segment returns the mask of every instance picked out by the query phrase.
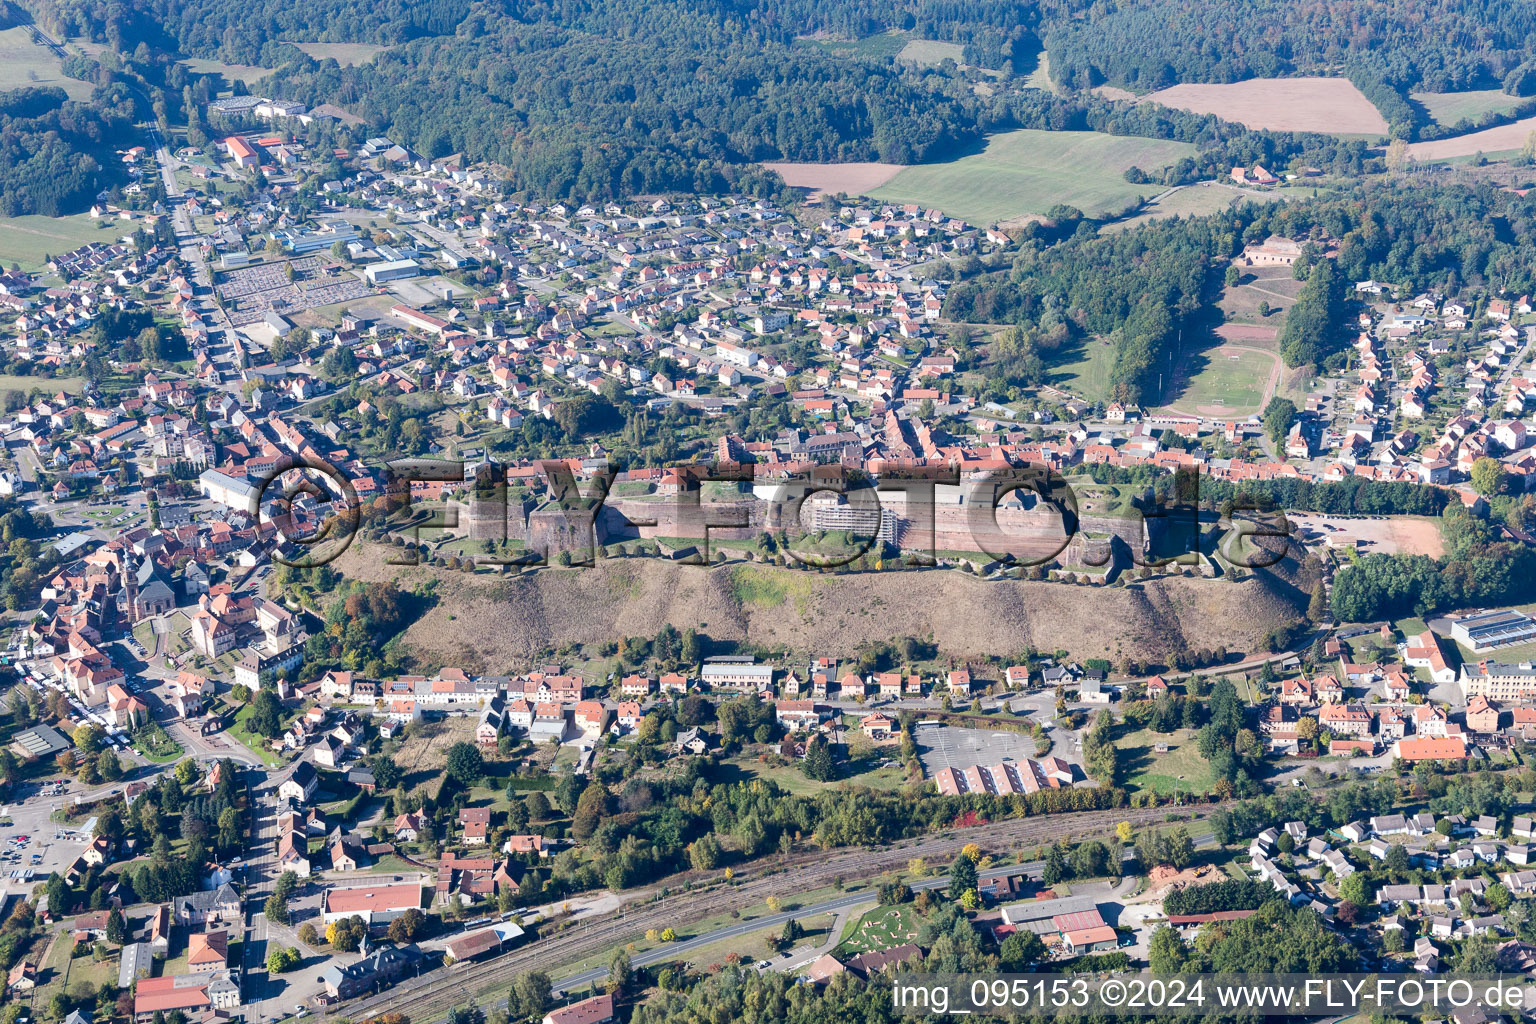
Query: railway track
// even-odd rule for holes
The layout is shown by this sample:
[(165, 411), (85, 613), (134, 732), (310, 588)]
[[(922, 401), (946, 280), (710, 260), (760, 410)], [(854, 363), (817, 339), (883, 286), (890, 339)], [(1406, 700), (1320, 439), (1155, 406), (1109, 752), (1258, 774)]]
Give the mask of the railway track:
[(912, 857), (951, 859), (972, 841), (990, 849), (1108, 835), (1121, 820), (1139, 828), (1166, 822), (1171, 813), (1180, 813), (1185, 822), (1203, 819), (1220, 805), (1202, 804), (1184, 808), (1112, 809), (1008, 819), (933, 836), (912, 839), (878, 849), (849, 849), (827, 854), (810, 853), (793, 856), (788, 863), (771, 862), (706, 890), (678, 891), (621, 909), (612, 916), (567, 928), (511, 953), (454, 971), (443, 969), (404, 982), (380, 994), (330, 1008), (326, 1020), (344, 1015), (354, 1021), (386, 1011), (404, 1013), (420, 1024), (453, 1005), (494, 993), (499, 1002), (515, 977), (533, 970), (551, 970), (634, 939), (652, 928), (674, 927), (797, 892), (807, 892), (843, 880), (865, 879), (905, 867)]

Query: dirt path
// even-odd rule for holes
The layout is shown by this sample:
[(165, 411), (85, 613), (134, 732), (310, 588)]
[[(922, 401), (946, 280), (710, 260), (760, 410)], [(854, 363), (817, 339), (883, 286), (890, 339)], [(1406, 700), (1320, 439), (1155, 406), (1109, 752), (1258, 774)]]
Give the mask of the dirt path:
[(1215, 334), (1226, 341), (1237, 342), (1249, 341), (1254, 342), (1273, 342), (1278, 339), (1279, 329), (1274, 327), (1249, 324), (1226, 323), (1215, 327)]

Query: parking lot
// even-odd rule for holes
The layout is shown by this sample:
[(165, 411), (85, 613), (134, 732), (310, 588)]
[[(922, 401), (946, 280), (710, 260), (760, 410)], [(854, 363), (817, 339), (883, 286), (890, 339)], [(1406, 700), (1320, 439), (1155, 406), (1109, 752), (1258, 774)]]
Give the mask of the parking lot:
[(943, 725), (922, 725), (914, 733), (919, 757), (926, 777), (931, 778), (939, 770), (948, 767), (962, 770), (977, 765), (994, 765), (1004, 760), (1019, 761), (1033, 756), (1035, 745), (1029, 734), (1009, 731), (974, 729)]
[(80, 785), (72, 781), (59, 786), (56, 779), (24, 783), (16, 793), (16, 802), (0, 809), (4, 811), (0, 826), (0, 875), (10, 887), (44, 878), (55, 870), (61, 871), (74, 861), (91, 838), (91, 830), (82, 823), (73, 827), (62, 826), (51, 820), (52, 811), (72, 801)]

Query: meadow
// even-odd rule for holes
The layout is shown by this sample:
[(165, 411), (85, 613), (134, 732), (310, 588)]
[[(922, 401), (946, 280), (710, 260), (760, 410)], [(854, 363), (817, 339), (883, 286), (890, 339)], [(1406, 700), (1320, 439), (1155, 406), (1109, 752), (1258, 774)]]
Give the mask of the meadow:
[(1192, 145), (1133, 136), (1113, 136), (1096, 132), (1060, 132), (1024, 129), (991, 137), (980, 151), (946, 162), (909, 166), (868, 194), (878, 201), (934, 206), (954, 216), (976, 224), (1003, 223), (1045, 213), (1057, 204), (1068, 204), (1093, 217), (1123, 210), (1127, 205), (1162, 191), (1160, 184), (1133, 185), (1124, 179), (1125, 170), (1135, 165), (1150, 173), (1196, 151)]
[(957, 43), (920, 39), (910, 39), (897, 54), (897, 59), (926, 66), (940, 64), (946, 59), (952, 60), (958, 65), (963, 65), (963, 46)]
[(210, 59), (200, 58), (186, 58), (180, 62), (198, 74), (220, 74), (229, 82), (240, 81), (249, 86), (264, 77), (272, 73), (272, 69), (249, 65), (229, 64)]
[(1065, 360), (1051, 365), (1047, 383), (1090, 402), (1102, 402), (1108, 399), (1109, 377), (1114, 361), (1114, 347), (1104, 338), (1093, 337), (1084, 339), (1077, 348), (1060, 353)]
[(113, 228), (111, 219), (92, 220), (86, 213), (57, 218), (29, 215), (10, 218), (0, 217), (0, 262), (9, 268), (13, 263), (30, 272), (45, 271), (46, 256), (66, 253), (88, 242), (97, 241), (107, 243), (115, 241), (121, 233)]
[(1103, 230), (1109, 232), (1124, 230), (1154, 220), (1178, 216), (1208, 216), (1229, 208), (1244, 200), (1266, 203), (1286, 197), (1278, 193), (1241, 189), (1216, 182), (1203, 182), (1177, 189), (1149, 203), (1134, 215), (1105, 226)]
[(16, 390), (28, 395), (34, 388), (40, 389), (50, 394), (56, 394), (60, 391), (77, 395), (82, 393), (85, 380), (81, 377), (64, 377), (52, 378), (32, 376), (0, 374), (0, 391)]
[(906, 32), (893, 30), (855, 40), (846, 40), (806, 37), (796, 38), (795, 45), (803, 47), (815, 47), (837, 55), (870, 58), (895, 58), (912, 39)]
[(342, 67), (363, 65), (372, 61), (376, 55), (389, 47), (375, 44), (353, 43), (292, 43), (295, 47), (316, 60), (334, 59)]
[(84, 101), (90, 98), (93, 88), (91, 83), (69, 78), (62, 73), (60, 61), (48, 48), (33, 42), (31, 29), (25, 26), (18, 26), (0, 31), (0, 91), (32, 86), (51, 85), (61, 87), (71, 99)]
[[(1114, 746), (1121, 752), (1125, 786), (1132, 790), (1151, 790), (1163, 795), (1206, 792), (1215, 780), (1208, 761), (1200, 756), (1194, 731), (1178, 730), (1169, 734), (1161, 734), (1144, 729), (1116, 738)], [(1167, 751), (1158, 754), (1155, 747), (1160, 743), (1169, 745)]]
[(1498, 89), (1445, 93), (1412, 93), (1410, 98), (1421, 104), (1437, 124), (1454, 125), (1463, 120), (1475, 120), (1488, 113), (1502, 113), (1510, 110), (1523, 101)]
[(1023, 84), (1027, 87), (1034, 88), (1049, 92), (1056, 92), (1056, 87), (1050, 76), (1049, 58), (1046, 51), (1040, 50), (1037, 65), (1025, 79)]

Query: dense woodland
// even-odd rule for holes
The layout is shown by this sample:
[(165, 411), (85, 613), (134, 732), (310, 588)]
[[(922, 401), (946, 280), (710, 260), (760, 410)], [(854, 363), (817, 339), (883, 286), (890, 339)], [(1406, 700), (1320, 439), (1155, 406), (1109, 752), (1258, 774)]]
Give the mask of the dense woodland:
[(1084, 87), (1106, 82), (1144, 91), (1184, 82), (1229, 82), (1252, 78), (1310, 72), (1334, 73), (1355, 62), (1374, 61), (1396, 80), (1433, 92), (1496, 87), (1533, 55), (1536, 4), (1503, 0), (1256, 0), (1238, 5), (1218, 0), (1142, 0), (1090, 4), (1082, 0), (1043, 0), (1041, 24), (1054, 75), (1063, 83)]
[[(761, 160), (921, 162), (952, 154), (978, 142), (984, 133), (1018, 127), (1100, 130), (1189, 141), (1202, 152), (1169, 170), (1164, 180), (1183, 182), (1222, 173), (1235, 162), (1285, 166), (1297, 161), (1354, 174), (1362, 170), (1366, 146), (1319, 137), (1254, 133), (1212, 117), (1111, 101), (1086, 93), (1064, 97), (1034, 88), (973, 89), (970, 73), (950, 65), (929, 68), (823, 50), (806, 39), (859, 39), (890, 29), (961, 44), (965, 62), (1010, 76), (1034, 69), (1042, 33), (1070, 12), (1040, 11), (1028, 4), (933, 2), (850, 4), (716, 0), (684, 9), (650, 0), (591, 0), (553, 5), (536, 1), (472, 6), (461, 0), (394, 1), (362, 11), (352, 0), (302, 4), (273, 0), (253, 19), (249, 6), (220, 0), (115, 2), (99, 0), (30, 0), (28, 10), (48, 31), (110, 43), (146, 62), (166, 52), (274, 67), (278, 72), (257, 89), (311, 103), (336, 102), (428, 157), (457, 153), (506, 165), (514, 186), (551, 198), (588, 199), (662, 190), (761, 189), (760, 176), (748, 166)], [(355, 68), (309, 58), (286, 41), (297, 39), (391, 44), (394, 48)], [(167, 81), (163, 106), (174, 110), (179, 82)], [(1383, 105), (1398, 97), (1393, 84), (1382, 94)], [(1362, 80), (1367, 86), (1383, 77), (1374, 70)], [(1402, 116), (1413, 122), (1416, 110), (1404, 104)]]
[(125, 93), (109, 93), (90, 103), (70, 102), (61, 87), (29, 87), (0, 94), (0, 213), (6, 216), (33, 213), (53, 216), (78, 209), (113, 179), (111, 146), (123, 139), (133, 109)]
[[(1404, 137), (1442, 133), (1407, 91), (1503, 86), (1514, 95), (1536, 94), (1536, 50), (1526, 41), (1536, 20), (1536, 5), (1440, 0), (1267, 0), (1238, 7), (1209, 0), (1125, 3), (887, 0), (867, 4), (711, 0), (684, 8), (652, 0), (499, 0), (392, 0), (364, 7), (353, 0), (265, 0), (258, 9), (228, 0), (25, 0), (27, 13), (54, 35), (101, 41), (161, 73), (142, 76), (157, 114), (175, 113), (186, 72), (167, 65), (166, 55), (205, 57), (278, 69), (260, 90), (312, 103), (336, 102), (428, 157), (457, 152), (506, 165), (514, 186), (550, 198), (589, 199), (663, 190), (760, 190), (767, 185), (750, 163), (763, 160), (923, 162), (975, 145), (984, 133), (1016, 127), (1083, 128), (1193, 141), (1202, 153), (1168, 170), (1163, 180), (1186, 181), (1224, 173), (1233, 163), (1306, 164), (1358, 175), (1366, 158), (1364, 143), (1250, 132), (1213, 118), (1112, 101), (1084, 92), (1066, 96), (1016, 87), (1010, 77), (1033, 70), (1044, 39), (1056, 79), (1071, 88), (1108, 81), (1140, 90), (1185, 81), (1233, 81), (1257, 75), (1323, 72), (1350, 76)], [(973, 89), (974, 72), (951, 65), (921, 68), (879, 56), (829, 52), (814, 41), (861, 39), (895, 30), (961, 45), (965, 63), (1000, 73), (1000, 87)], [(290, 44), (294, 40), (387, 44), (393, 48), (357, 68), (312, 59)], [(66, 136), (60, 144), (32, 143), (50, 169), (91, 147)], [(46, 176), (64, 190), (87, 174), (79, 168)], [(19, 208), (42, 209), (60, 201), (22, 193)]]

